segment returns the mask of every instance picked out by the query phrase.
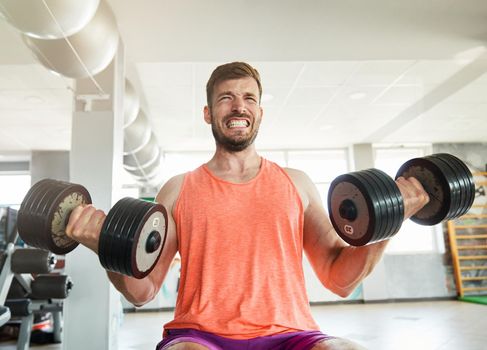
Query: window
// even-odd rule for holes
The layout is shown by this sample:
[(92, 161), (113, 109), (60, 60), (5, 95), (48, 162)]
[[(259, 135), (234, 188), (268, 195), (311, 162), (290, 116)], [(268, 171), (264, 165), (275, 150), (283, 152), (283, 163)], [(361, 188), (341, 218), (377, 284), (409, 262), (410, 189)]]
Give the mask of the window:
[(164, 153), (162, 160), (162, 167), (163, 184), (172, 177), (179, 174), (196, 169), (196, 168), (204, 163), (208, 162), (213, 156), (213, 152), (207, 151), (209, 152), (193, 152), (168, 152)]
[(347, 152), (344, 148), (339, 150), (321, 150), (299, 151), (288, 151), (288, 167), (295, 168), (304, 171), (316, 185), (321, 196), (325, 209), (327, 206), (327, 199), (330, 183), (338, 176), (347, 172), (348, 172), (348, 161)]
[(20, 204), (27, 193), (31, 186), (31, 176), (27, 174), (0, 174), (0, 206), (12, 206), (15, 210), (19, 208)]
[[(338, 150), (304, 150), (300, 151), (282, 150), (270, 150), (258, 151), (261, 156), (274, 162), (283, 167), (292, 167), (306, 172), (317, 186), (325, 206), (329, 186), (332, 180), (339, 175), (348, 172), (348, 161), (347, 152), (344, 148)], [(192, 152), (166, 152), (162, 159), (163, 183), (173, 176), (192, 170), (211, 159), (213, 155), (212, 151)]]

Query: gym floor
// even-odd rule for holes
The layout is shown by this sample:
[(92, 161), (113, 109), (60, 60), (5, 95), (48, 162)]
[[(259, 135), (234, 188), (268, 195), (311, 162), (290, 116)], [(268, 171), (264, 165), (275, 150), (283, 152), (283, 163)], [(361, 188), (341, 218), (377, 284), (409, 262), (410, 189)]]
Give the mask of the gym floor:
[[(464, 302), (449, 300), (447, 301), (428, 301), (385, 303), (316, 305), (312, 307), (313, 313), (322, 330), (329, 334), (347, 338), (360, 343), (371, 350), (399, 350), (404, 349), (427, 350), (487, 350), (487, 306)], [(146, 350), (154, 349), (155, 345), (159, 340), (163, 324), (171, 319), (172, 312), (144, 312), (125, 313), (119, 340), (119, 350)], [(40, 350), (62, 350), (62, 345), (36, 346)], [(0, 344), (0, 349), (15, 350), (15, 344)]]

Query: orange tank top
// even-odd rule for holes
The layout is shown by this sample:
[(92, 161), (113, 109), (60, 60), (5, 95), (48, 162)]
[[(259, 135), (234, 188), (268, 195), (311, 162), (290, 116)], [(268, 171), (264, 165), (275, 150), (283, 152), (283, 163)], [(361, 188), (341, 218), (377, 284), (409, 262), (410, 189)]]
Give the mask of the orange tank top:
[(302, 266), (303, 238), (303, 207), (297, 190), (285, 171), (275, 163), (262, 159), (261, 167), (256, 177), (245, 183), (231, 183), (215, 177), (205, 165), (186, 174), (174, 211), (181, 263), (180, 288), (176, 304), (174, 320), (165, 325), (165, 329), (190, 328), (210, 332), (228, 338), (243, 339), (302, 330), (319, 330), (311, 315)]

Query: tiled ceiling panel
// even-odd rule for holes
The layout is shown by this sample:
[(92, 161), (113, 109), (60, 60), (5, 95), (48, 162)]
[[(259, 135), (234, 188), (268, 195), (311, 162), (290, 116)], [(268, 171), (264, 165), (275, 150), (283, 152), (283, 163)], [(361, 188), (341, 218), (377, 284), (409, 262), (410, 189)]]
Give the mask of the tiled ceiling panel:
[[(205, 84), (216, 65), (232, 60), (250, 61), (261, 73), (264, 92), (263, 100), (264, 118), (258, 143), (267, 149), (347, 146), (359, 142), (394, 143), (448, 141), (474, 142), (487, 140), (487, 52), (484, 33), (487, 2), (480, 0), (465, 0), (453, 7), (449, 2), (411, 0), (406, 2), (374, 0), (375, 8), (360, 1), (292, 2), (251, 0), (230, 3), (220, 0), (205, 5), (195, 0), (180, 2), (142, 0), (135, 3), (118, 0), (109, 0), (116, 16), (125, 51), (127, 78), (133, 82), (162, 150), (197, 150), (214, 148), (210, 127), (203, 120), (203, 108), (206, 103)], [(0, 19), (0, 150), (69, 149), (74, 81), (52, 74), (36, 62), (16, 31)], [(245, 25), (235, 25), (234, 14), (251, 5), (258, 10), (255, 18), (249, 18)]]

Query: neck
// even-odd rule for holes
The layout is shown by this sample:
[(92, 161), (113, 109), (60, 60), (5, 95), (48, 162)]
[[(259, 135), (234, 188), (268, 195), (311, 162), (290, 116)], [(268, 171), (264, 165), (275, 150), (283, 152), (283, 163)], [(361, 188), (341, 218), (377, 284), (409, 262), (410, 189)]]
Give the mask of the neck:
[(229, 181), (238, 182), (247, 181), (256, 176), (260, 168), (261, 162), (261, 158), (257, 153), (254, 146), (252, 145), (239, 152), (230, 152), (217, 145), (217, 149), (213, 157), (207, 164), (208, 169), (215, 175), (221, 178)]

